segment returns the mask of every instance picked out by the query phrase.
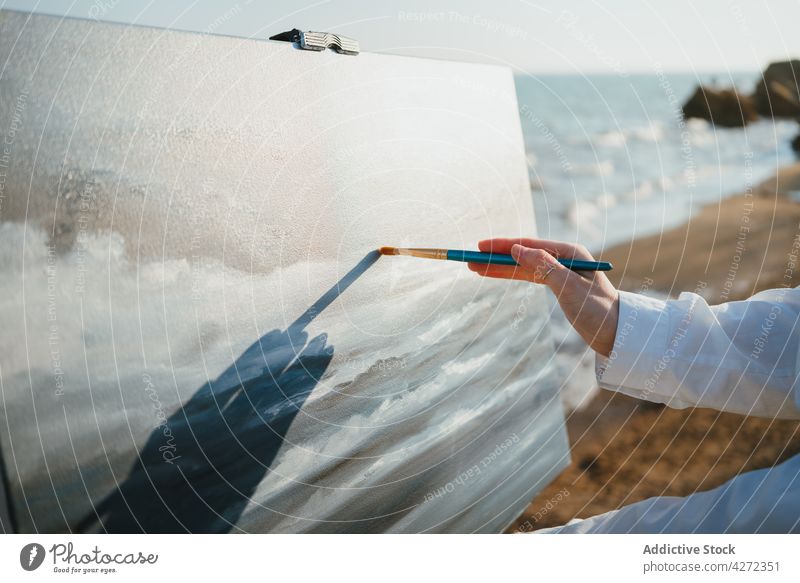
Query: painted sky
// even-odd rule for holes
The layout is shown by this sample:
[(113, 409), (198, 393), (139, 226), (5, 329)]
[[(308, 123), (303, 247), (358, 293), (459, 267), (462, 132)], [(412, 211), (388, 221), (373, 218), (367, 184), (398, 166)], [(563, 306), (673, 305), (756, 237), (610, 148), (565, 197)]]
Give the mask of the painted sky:
[(8, 0), (0, 5), (11, 8), (230, 35), (262, 37), (293, 28), (334, 31), (359, 39), (363, 50), (469, 61), (508, 63), (520, 72), (559, 72), (564, 73), (619, 72), (760, 70), (768, 61), (800, 56), (800, 37), (796, 33), (796, 23), (800, 21), (799, 0), (768, 0), (641, 1), (609, 0), (602, 3), (590, 0), (496, 0), (490, 3), (477, 0), (373, 2), (362, 0), (337, 0), (310, 2), (291, 0), (272, 0), (268, 3), (248, 1), (225, 3), (212, 0), (177, 0), (170, 2), (122, 2), (118, 0), (41, 0)]

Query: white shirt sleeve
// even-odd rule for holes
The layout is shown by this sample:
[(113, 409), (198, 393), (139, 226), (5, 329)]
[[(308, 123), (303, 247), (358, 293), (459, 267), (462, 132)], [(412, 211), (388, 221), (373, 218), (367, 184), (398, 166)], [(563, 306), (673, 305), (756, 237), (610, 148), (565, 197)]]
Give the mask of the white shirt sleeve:
[(746, 300), (711, 307), (696, 293), (684, 293), (676, 300), (661, 300), (621, 291), (617, 334), (611, 355), (607, 358), (597, 356), (597, 374), (600, 387), (677, 408), (694, 406), (763, 417), (800, 419), (800, 389), (797, 381), (800, 346), (800, 287), (764, 291)]
[[(620, 313), (614, 348), (609, 358), (597, 357), (598, 381), (602, 387), (677, 408), (696, 406), (766, 417), (800, 418), (800, 393), (797, 380), (800, 343), (800, 288), (765, 291), (747, 300), (710, 307), (698, 294), (684, 293), (676, 300), (664, 301), (620, 291)], [(582, 520), (575, 520), (564, 526), (536, 531), (555, 533), (756, 533), (765, 532), (780, 533), (800, 531), (800, 454), (780, 465), (739, 475), (717, 488), (685, 497), (655, 497), (607, 513)]]
[(800, 454), (777, 466), (744, 473), (709, 491), (696, 493), (686, 497), (656, 497), (641, 501), (610, 512), (582, 520), (575, 520), (564, 526), (539, 530), (535, 533), (569, 534), (584, 533), (658, 533), (662, 534), (691, 533), (711, 534), (720, 533), (800, 533), (800, 513), (798, 509), (800, 498)]

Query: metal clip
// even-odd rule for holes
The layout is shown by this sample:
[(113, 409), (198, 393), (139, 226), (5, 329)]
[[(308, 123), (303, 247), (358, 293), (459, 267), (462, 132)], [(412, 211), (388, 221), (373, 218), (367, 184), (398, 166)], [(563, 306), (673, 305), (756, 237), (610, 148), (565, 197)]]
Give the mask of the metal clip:
[(298, 44), (299, 48), (306, 50), (321, 51), (331, 48), (340, 54), (357, 55), (360, 49), (358, 41), (344, 36), (326, 32), (302, 31), (298, 29), (288, 31), (271, 36), (270, 40), (284, 41)]

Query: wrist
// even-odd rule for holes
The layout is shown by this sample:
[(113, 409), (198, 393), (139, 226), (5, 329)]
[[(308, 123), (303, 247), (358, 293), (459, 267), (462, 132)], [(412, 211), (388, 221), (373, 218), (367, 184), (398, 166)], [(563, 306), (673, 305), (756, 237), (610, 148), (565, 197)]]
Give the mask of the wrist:
[(620, 303), (618, 290), (613, 289), (610, 305), (605, 318), (601, 325), (602, 333), (600, 336), (601, 340), (598, 347), (593, 347), (596, 352), (605, 357), (610, 355), (614, 346), (617, 334), (619, 319), (619, 307)]

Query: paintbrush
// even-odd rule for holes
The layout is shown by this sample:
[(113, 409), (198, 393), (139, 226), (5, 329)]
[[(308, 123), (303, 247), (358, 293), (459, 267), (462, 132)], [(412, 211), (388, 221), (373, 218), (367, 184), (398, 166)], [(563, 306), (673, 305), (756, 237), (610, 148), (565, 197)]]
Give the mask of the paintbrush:
[[(381, 247), (379, 251), (383, 255), (398, 255), (432, 259), (478, 263), (483, 264), (517, 266), (518, 264), (510, 254), (489, 253), (475, 251), (443, 249), (406, 248), (386, 247)], [(573, 259), (556, 259), (560, 264), (574, 271), (609, 271), (614, 267), (610, 262)]]

